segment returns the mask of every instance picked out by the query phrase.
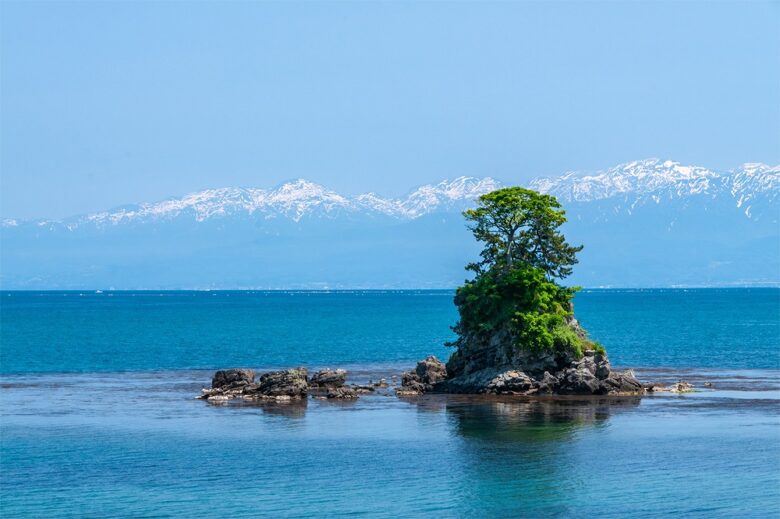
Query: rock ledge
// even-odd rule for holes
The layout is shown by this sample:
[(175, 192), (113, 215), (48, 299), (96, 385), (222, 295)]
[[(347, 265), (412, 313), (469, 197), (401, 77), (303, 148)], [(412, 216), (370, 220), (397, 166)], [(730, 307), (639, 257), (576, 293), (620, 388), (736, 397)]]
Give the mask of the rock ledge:
[(509, 362), (482, 367), (478, 362), (465, 362), (456, 358), (445, 366), (433, 356), (419, 362), (415, 370), (403, 374), (401, 387), (397, 391), (398, 396), (412, 396), (430, 392), (439, 393), (524, 395), (643, 395), (646, 389), (636, 378), (632, 370), (620, 371), (613, 370), (605, 354), (588, 349), (580, 359), (576, 359), (573, 354), (550, 352), (535, 353), (521, 352)]

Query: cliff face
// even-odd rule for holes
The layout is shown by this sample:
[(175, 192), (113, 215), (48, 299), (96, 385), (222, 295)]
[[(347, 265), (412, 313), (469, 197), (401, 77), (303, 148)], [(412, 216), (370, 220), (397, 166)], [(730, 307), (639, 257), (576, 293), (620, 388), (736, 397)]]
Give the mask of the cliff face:
[[(498, 330), (490, 334), (478, 336), (461, 336), (457, 343), (457, 350), (447, 363), (447, 380), (439, 389), (454, 393), (533, 394), (597, 395), (616, 394), (644, 394), (644, 389), (631, 370), (620, 372), (613, 370), (605, 353), (587, 349), (580, 357), (574, 350), (555, 350), (533, 351), (516, 346), (515, 338), (506, 330)], [(585, 334), (576, 319), (570, 318), (566, 324), (579, 336), (584, 338)]]

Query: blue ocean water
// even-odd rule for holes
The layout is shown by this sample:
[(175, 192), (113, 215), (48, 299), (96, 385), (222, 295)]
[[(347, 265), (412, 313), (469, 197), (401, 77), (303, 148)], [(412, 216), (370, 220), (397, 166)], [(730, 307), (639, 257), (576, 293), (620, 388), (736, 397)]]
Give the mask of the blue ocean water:
[[(222, 292), (4, 292), (0, 293), (0, 370), (4, 373), (120, 371), (213, 368), (236, 365), (269, 366), (411, 362), (433, 353), (444, 359), (452, 352), (443, 345), (454, 337), (450, 328), (457, 320), (452, 291)], [(621, 366), (668, 367), (780, 368), (780, 289), (758, 288), (754, 289), (588, 290), (578, 293), (575, 302), (576, 315), (592, 336), (606, 347), (613, 363)]]
[(406, 400), (376, 394), (347, 404), (313, 400), (293, 405), (213, 405), (193, 398), (218, 367), (346, 366), (355, 381), (394, 376), (431, 352), (445, 358), (456, 314), (449, 291), (291, 292), (3, 292), (0, 306), (0, 513), (4, 517), (302, 517), (306, 516), (437, 517), (653, 517), (679, 515), (709, 517), (778, 517), (780, 504), (780, 289), (704, 289), (694, 290), (582, 291), (576, 298), (576, 314), (594, 338), (605, 344), (614, 365), (636, 367), (641, 380), (667, 382), (685, 378), (701, 390), (687, 395), (659, 394), (643, 398), (562, 399), (484, 398), (432, 395)]

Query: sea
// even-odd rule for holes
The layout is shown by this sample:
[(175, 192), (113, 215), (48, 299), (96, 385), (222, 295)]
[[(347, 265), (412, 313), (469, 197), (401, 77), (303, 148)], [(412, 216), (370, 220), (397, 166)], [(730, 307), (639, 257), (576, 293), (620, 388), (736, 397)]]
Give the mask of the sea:
[(214, 404), (195, 399), (217, 368), (248, 367), (261, 371), (297, 366), (347, 368), (352, 382), (397, 381), (400, 374), (430, 354), (446, 360), (457, 317), (452, 291), (134, 291), (0, 292), (0, 517), (616, 517), (780, 517), (780, 288), (583, 290), (575, 297), (575, 313), (592, 338), (604, 344), (614, 367), (633, 368), (642, 382), (691, 381), (697, 390), (687, 394), (658, 393), (641, 398), (544, 398), (429, 395), (400, 399), (385, 391), (347, 403), (312, 399), (296, 404)]

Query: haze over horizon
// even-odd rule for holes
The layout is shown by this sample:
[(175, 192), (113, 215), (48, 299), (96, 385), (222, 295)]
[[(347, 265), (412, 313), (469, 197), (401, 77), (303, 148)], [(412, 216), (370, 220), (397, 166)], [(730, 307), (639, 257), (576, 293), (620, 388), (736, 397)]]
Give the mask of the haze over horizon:
[(721, 170), (734, 169), (744, 162), (780, 163), (780, 66), (778, 62), (780, 7), (776, 2), (662, 3), (453, 3), (442, 9), (440, 3), (119, 3), (3, 2), (0, 6), (0, 95), (1, 218), (61, 218), (135, 202), (159, 200), (207, 188), (230, 186), (272, 186), (292, 178), (305, 178), (347, 195), (373, 191), (389, 197), (400, 197), (410, 187), (465, 175), (519, 183), (572, 170), (596, 171), (639, 158), (660, 157)]
[[(272, 189), (252, 188), (212, 189), (162, 201), (122, 207), (58, 221), (3, 220), (0, 287), (36, 289), (71, 288), (432, 288), (457, 286), (466, 275), (462, 267), (479, 254), (460, 213), (478, 197), (502, 186), (492, 178), (459, 177), (453, 180), (422, 186), (400, 199), (370, 194), (350, 197), (309, 181), (296, 181)], [(595, 175), (568, 175), (536, 179), (527, 187), (557, 196), (567, 211), (566, 236), (586, 247), (579, 255), (580, 262), (568, 282), (585, 286), (733, 286), (778, 285), (778, 232), (780, 188), (780, 166), (749, 164), (729, 173), (669, 161), (645, 160), (623, 164)]]

